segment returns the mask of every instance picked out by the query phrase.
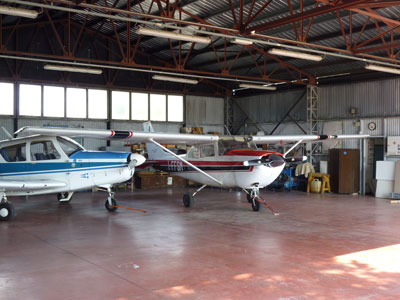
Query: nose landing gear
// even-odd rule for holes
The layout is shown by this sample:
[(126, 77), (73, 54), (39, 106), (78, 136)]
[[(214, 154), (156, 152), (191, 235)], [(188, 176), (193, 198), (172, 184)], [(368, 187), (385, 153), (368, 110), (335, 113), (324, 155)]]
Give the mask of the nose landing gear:
[(246, 190), (244, 190), (247, 195), (247, 199), (250, 204), (251, 202), (251, 204), (253, 211), (259, 211), (260, 209), (260, 203), (264, 204), (274, 215), (279, 215), (279, 213), (274, 210), (265, 200), (261, 195), (260, 197), (259, 188), (258, 186), (253, 186), (250, 191)]

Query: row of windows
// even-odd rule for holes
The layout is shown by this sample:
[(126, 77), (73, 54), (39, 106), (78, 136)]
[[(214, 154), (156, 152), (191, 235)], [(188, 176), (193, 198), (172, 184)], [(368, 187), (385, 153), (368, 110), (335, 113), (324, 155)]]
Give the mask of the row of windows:
[[(19, 116), (26, 116), (60, 117), (75, 118), (107, 119), (108, 114), (107, 95), (106, 90), (63, 87), (34, 85), (28, 84), (19, 84)], [(145, 120), (160, 121), (183, 122), (183, 96), (140, 93), (121, 91), (111, 91), (111, 118), (115, 120)], [(14, 115), (14, 84), (10, 83), (0, 83), (1, 106), (0, 115)]]

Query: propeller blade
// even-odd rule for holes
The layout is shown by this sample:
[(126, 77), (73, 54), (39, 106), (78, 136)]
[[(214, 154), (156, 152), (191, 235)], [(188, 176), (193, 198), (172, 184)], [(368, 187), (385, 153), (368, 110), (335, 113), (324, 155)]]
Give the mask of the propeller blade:
[(299, 157), (286, 157), (284, 158), (285, 162), (294, 162), (307, 161), (307, 156), (301, 156)]
[(243, 163), (244, 166), (259, 166), (263, 165), (269, 167), (278, 167), (283, 165), (284, 163), (285, 165), (285, 160), (282, 156), (275, 154), (272, 154), (264, 156), (260, 159), (245, 161)]

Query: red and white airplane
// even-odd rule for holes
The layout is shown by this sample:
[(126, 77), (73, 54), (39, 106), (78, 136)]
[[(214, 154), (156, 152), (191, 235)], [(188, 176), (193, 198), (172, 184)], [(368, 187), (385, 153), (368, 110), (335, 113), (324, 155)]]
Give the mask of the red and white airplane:
[[(148, 162), (157, 169), (200, 183), (201, 187), (193, 193), (185, 193), (182, 200), (186, 208), (194, 205), (194, 196), (207, 186), (230, 188), (242, 188), (247, 194), (247, 199), (251, 204), (254, 211), (258, 211), (261, 203), (268, 204), (260, 197), (259, 189), (268, 186), (279, 176), (287, 162), (302, 160), (306, 160), (306, 157), (296, 158), (287, 156), (299, 143), (322, 141), (336, 139), (355, 139), (366, 138), (370, 135), (302, 135), (280, 136), (276, 135), (270, 136), (229, 136), (185, 134), (175, 133), (159, 133), (151, 132), (151, 124), (147, 128), (147, 132), (120, 131), (108, 130), (91, 130), (26, 127), (19, 132), (23, 132), (47, 135), (83, 137), (102, 139), (119, 139), (134, 143), (147, 143)], [(256, 149), (258, 144), (275, 144), (278, 143), (294, 143), (294, 145), (284, 153), (280, 153)], [(184, 154), (177, 154), (161, 144), (180, 144), (193, 146)]]

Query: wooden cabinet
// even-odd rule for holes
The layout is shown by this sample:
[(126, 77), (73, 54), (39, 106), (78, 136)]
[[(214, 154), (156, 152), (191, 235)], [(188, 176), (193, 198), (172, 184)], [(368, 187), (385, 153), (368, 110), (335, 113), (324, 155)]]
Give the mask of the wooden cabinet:
[(135, 187), (142, 189), (160, 188), (173, 187), (186, 187), (186, 180), (180, 177), (171, 175), (167, 173), (153, 172), (137, 172), (134, 176)]
[(350, 194), (359, 192), (360, 164), (360, 151), (357, 149), (330, 149), (329, 154), (328, 173), (331, 175), (330, 179), (332, 192), (339, 193), (348, 193)]

